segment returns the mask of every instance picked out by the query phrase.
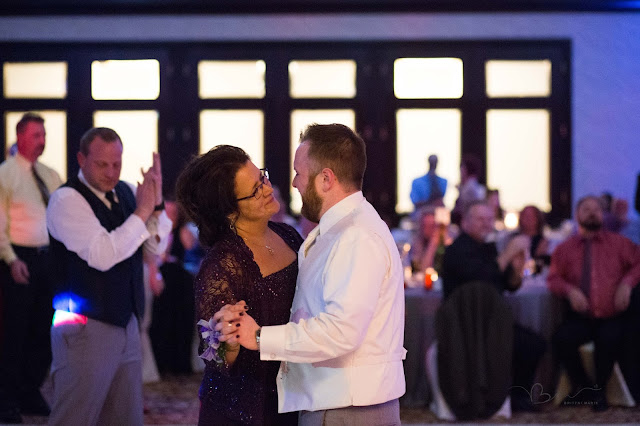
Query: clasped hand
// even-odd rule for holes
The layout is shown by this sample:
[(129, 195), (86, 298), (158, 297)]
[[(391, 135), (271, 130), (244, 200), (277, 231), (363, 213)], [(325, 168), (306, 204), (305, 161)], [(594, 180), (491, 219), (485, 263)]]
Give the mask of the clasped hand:
[(154, 211), (154, 207), (162, 202), (162, 176), (160, 158), (159, 153), (153, 153), (153, 165), (145, 172), (142, 168), (141, 171), (143, 178), (142, 183), (138, 183), (136, 193), (136, 201), (137, 207), (136, 212), (145, 222)]
[(255, 338), (256, 332), (260, 327), (255, 321), (247, 312), (249, 308), (243, 300), (233, 305), (227, 304), (214, 314), (213, 318), (216, 323), (215, 330), (220, 331), (222, 335), (219, 340), (232, 347), (239, 344), (248, 349), (253, 350), (257, 350), (258, 346)]

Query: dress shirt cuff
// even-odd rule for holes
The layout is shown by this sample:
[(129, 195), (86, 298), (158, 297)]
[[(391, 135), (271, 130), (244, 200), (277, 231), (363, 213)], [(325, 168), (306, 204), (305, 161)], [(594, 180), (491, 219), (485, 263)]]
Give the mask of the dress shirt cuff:
[(145, 251), (151, 254), (161, 254), (166, 251), (168, 243), (168, 236), (171, 232), (173, 223), (163, 210), (159, 215), (152, 215), (146, 223), (146, 227), (151, 237), (145, 243)]
[(279, 325), (277, 326), (265, 326), (261, 327), (260, 346), (260, 359), (263, 361), (267, 361), (284, 360), (285, 345), (286, 329), (286, 325)]
[(155, 230), (160, 237), (163, 238), (171, 233), (172, 228), (173, 224), (171, 220), (164, 209), (157, 217), (151, 216), (149, 222), (147, 222), (150, 226), (150, 222), (155, 222)]

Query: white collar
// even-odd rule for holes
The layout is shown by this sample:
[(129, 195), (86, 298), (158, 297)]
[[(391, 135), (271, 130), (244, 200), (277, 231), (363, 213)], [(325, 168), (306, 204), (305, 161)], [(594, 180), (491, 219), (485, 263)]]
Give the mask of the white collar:
[[(106, 199), (105, 192), (100, 191), (88, 183), (88, 182), (84, 176), (81, 169), (80, 169), (78, 173), (78, 177), (81, 182), (86, 186), (100, 199), (104, 202), (109, 200)], [(111, 191), (115, 194), (114, 190)], [(117, 199), (117, 194), (116, 196), (116, 201)]]
[(15, 158), (18, 165), (26, 170), (31, 170), (32, 166), (33, 164), (34, 166), (36, 162), (32, 163), (18, 152), (15, 154)]
[(335, 224), (354, 210), (364, 201), (364, 197), (361, 191), (358, 191), (346, 197), (327, 210), (321, 217), (318, 227), (321, 235), (327, 232)]

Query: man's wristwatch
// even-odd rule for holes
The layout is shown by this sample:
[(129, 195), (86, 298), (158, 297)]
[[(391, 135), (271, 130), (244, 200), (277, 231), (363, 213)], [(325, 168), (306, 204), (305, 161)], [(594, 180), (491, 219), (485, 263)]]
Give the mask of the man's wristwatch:
[(257, 350), (260, 351), (260, 342), (261, 328), (258, 328), (255, 333), (255, 337), (257, 345)]
[(165, 206), (164, 199), (161, 203), (155, 206), (154, 207), (154, 211), (161, 211), (165, 209)]

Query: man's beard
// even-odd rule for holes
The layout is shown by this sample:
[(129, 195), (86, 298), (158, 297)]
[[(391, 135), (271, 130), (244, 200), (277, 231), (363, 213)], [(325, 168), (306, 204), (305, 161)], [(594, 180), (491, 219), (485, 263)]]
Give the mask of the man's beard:
[(583, 228), (588, 231), (593, 232), (599, 231), (602, 227), (603, 225), (602, 221), (598, 220), (597, 218), (592, 216), (589, 216), (579, 223), (579, 225)]
[(319, 223), (320, 219), (320, 214), (322, 206), (322, 200), (319, 196), (316, 190), (314, 185), (315, 179), (315, 174), (313, 177), (309, 177), (309, 179), (306, 191), (301, 195), (302, 201), (302, 205), (301, 212), (303, 216), (312, 222)]

